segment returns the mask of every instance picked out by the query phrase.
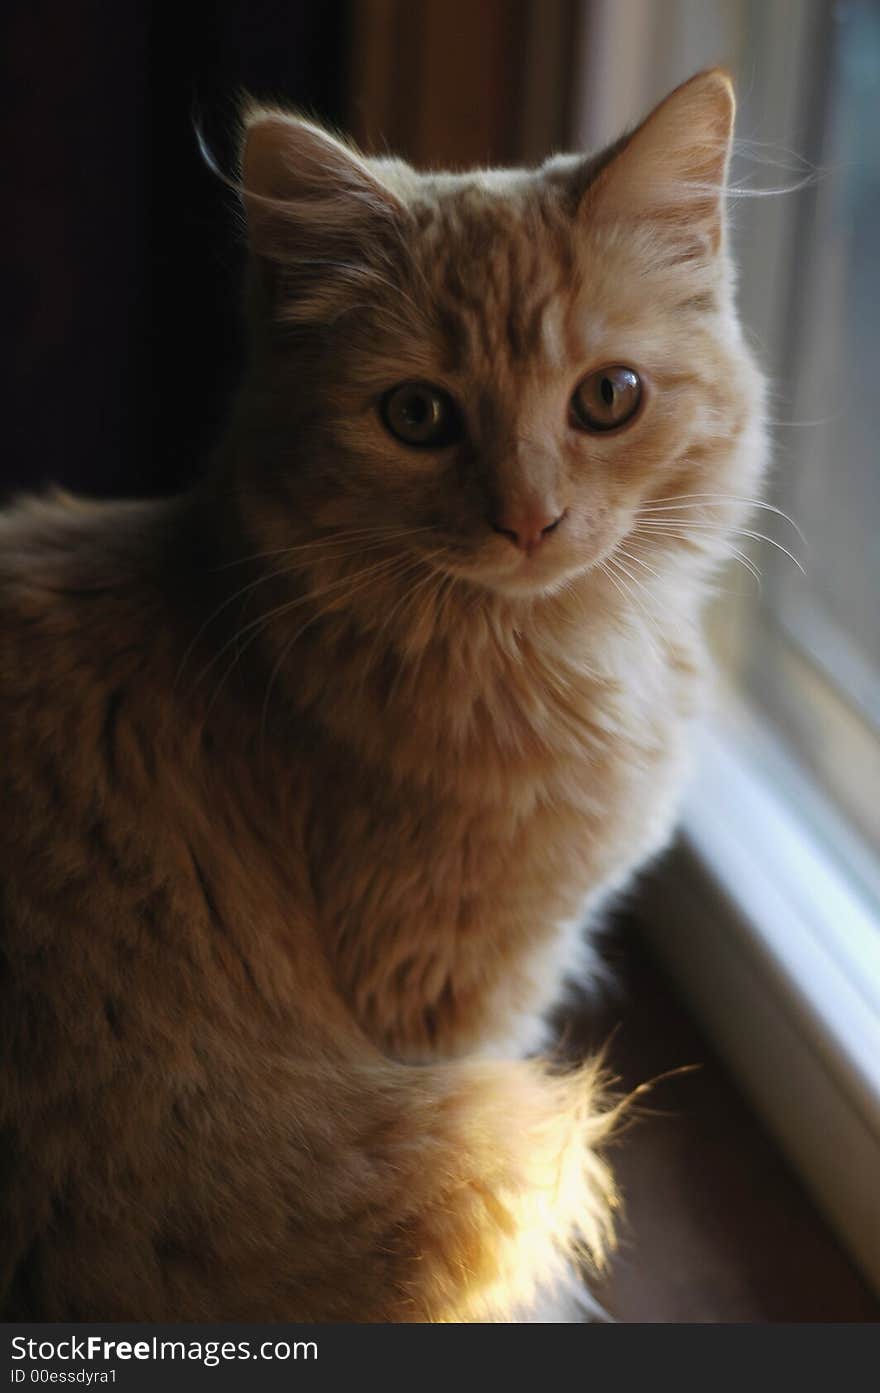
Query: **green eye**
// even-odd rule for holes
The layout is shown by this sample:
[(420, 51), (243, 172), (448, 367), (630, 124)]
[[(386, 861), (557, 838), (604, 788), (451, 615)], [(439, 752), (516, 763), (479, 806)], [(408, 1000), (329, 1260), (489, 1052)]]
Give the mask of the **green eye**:
[(381, 404), (381, 418), (391, 434), (404, 443), (415, 448), (434, 449), (450, 445), (460, 438), (462, 433), (461, 420), (452, 398), (440, 388), (427, 383), (409, 382), (393, 387), (383, 398)]
[(605, 432), (614, 430), (630, 422), (636, 415), (643, 396), (641, 379), (633, 369), (619, 364), (600, 369), (584, 378), (576, 388), (571, 400), (572, 424), (579, 429), (592, 432)]

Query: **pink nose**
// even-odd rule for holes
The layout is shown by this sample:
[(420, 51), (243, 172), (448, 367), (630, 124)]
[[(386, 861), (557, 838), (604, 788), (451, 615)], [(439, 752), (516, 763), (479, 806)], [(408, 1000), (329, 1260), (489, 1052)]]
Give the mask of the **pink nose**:
[(543, 504), (527, 504), (523, 505), (504, 507), (492, 522), (493, 529), (509, 538), (517, 547), (528, 554), (535, 550), (544, 540), (562, 521), (565, 515), (565, 510), (559, 513)]

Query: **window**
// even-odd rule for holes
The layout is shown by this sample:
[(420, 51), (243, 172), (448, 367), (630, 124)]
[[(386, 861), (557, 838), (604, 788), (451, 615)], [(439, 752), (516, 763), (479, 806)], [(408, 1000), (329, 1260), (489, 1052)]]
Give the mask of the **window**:
[[(880, 106), (880, 10), (869, 0), (849, 0), (847, 4), (803, 6), (813, 12), (810, 39), (793, 79), (805, 154), (817, 174), (786, 215), (787, 250), (773, 312), (779, 323), (774, 339), (776, 469), (774, 498), (804, 529), (804, 547), (793, 533), (783, 540), (803, 553), (806, 576), (801, 576), (782, 553), (766, 547), (762, 556), (764, 592), (747, 661), (747, 683), (796, 752), (866, 840), (880, 849), (880, 539), (880, 398), (876, 385), (880, 378), (880, 257), (880, 144), (876, 135)], [(761, 256), (760, 230), (743, 218), (745, 275)], [(764, 227), (783, 216), (771, 206), (764, 215)], [(767, 55), (777, 70), (784, 65), (784, 51)]]
[(740, 311), (773, 384), (771, 407), (774, 464), (765, 498), (782, 512), (756, 511), (747, 527), (771, 539), (739, 538), (762, 577), (759, 590), (744, 568), (732, 567), (711, 625), (727, 687), (686, 812), (683, 845), (647, 890), (645, 917), (650, 933), (705, 1024), (866, 1274), (880, 1287), (880, 1212), (875, 1180), (880, 1170), (880, 419), (880, 10), (872, 0), (594, 0), (586, 5), (577, 135), (588, 147), (600, 144), (637, 119), (670, 88), (700, 68), (723, 61), (737, 74), (739, 110), (732, 184), (745, 189), (789, 189), (784, 195), (731, 198), (733, 249), (741, 270)]

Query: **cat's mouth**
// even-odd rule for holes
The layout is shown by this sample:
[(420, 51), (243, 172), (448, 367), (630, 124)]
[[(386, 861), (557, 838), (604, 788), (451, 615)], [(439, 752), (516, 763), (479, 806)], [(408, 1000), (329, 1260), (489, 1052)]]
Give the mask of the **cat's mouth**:
[(469, 556), (457, 556), (444, 561), (443, 569), (449, 574), (507, 598), (530, 598), (552, 593), (578, 576), (591, 570), (594, 562), (591, 556), (578, 555), (575, 548), (570, 546), (552, 551), (519, 552), (508, 555), (491, 546)]
[(539, 547), (529, 550), (515, 548), (499, 539), (485, 548), (477, 559), (478, 577), (485, 586), (506, 596), (532, 597), (551, 594), (601, 568), (620, 541), (626, 530), (619, 518), (607, 515), (591, 524), (569, 525), (567, 518), (563, 527), (554, 530)]
[(610, 510), (589, 518), (567, 511), (558, 525), (550, 530), (539, 546), (520, 547), (494, 529), (490, 535), (470, 536), (439, 528), (430, 538), (421, 539), (416, 550), (430, 569), (471, 584), (479, 589), (508, 598), (534, 598), (551, 594), (600, 568), (627, 533), (626, 516)]

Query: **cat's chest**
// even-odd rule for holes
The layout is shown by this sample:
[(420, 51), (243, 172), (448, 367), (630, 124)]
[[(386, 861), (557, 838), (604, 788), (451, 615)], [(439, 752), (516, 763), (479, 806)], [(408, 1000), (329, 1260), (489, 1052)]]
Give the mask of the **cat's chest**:
[[(470, 752), (444, 751), (441, 732), (422, 757), (438, 760), (434, 778), (401, 778), (351, 757), (313, 806), (310, 842), (311, 872), (324, 934), (342, 986), (363, 1025), (383, 1045), (409, 1055), (475, 1047), (508, 1029), (503, 1015), (545, 1010), (569, 964), (553, 949), (561, 928), (580, 916), (585, 901), (619, 877), (648, 851), (658, 811), (675, 781), (675, 722), (648, 710), (637, 713), (577, 700), (569, 691), (560, 711), (540, 711), (549, 721), (544, 728), (530, 713), (507, 712), (505, 727), (488, 730)], [(415, 722), (399, 736), (402, 744), (419, 729)], [(511, 994), (516, 1006), (498, 1004)]]

